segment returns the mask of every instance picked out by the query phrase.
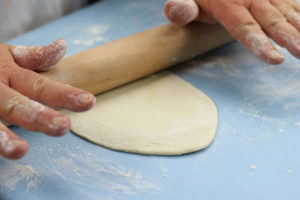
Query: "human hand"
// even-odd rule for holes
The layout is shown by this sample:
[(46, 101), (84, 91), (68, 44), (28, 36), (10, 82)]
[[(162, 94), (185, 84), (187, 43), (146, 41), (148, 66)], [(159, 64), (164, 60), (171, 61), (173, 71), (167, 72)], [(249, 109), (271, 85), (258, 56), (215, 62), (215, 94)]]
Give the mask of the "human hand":
[(275, 47), (271, 42), (268, 37), (274, 40), (276, 43), (285, 48), (293, 55), (300, 59), (300, 6), (295, 0), (168, 0), (165, 6), (165, 13), (171, 22), (180, 25), (184, 25), (194, 20), (206, 23), (213, 23), (220, 22), (234, 38), (238, 40), (247, 48), (264, 62), (272, 64), (279, 64), (284, 61), (284, 57)]
[[(45, 47), (34, 46), (30, 47), (20, 46), (13, 46), (4, 44), (0, 44), (0, 118), (10, 123), (15, 124), (33, 131), (39, 131), (51, 136), (61, 136), (67, 133), (70, 128), (70, 121), (68, 117), (51, 108), (63, 108), (75, 111), (85, 111), (91, 108), (95, 102), (95, 98), (92, 94), (46, 78), (33, 71), (43, 71), (48, 70), (53, 66), (64, 56), (66, 49), (66, 43), (61, 39)], [(0, 123), (0, 155), (9, 159), (18, 159), (24, 156), (28, 150), (28, 146), (27, 142), (16, 135), (2, 123)]]

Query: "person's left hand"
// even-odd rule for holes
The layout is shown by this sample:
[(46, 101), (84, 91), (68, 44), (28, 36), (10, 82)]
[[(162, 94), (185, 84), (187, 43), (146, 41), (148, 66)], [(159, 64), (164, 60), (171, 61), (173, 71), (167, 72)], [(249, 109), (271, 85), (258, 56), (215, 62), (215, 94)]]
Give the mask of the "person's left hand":
[[(33, 71), (43, 71), (48, 70), (52, 67), (64, 56), (66, 49), (66, 43), (60, 39), (50, 45), (45, 47), (35, 46), (28, 47), (22, 46), (12, 46), (4, 44), (0, 44), (0, 118), (8, 122), (25, 128), (29, 130), (42, 132), (51, 136), (61, 136), (65, 134), (69, 131), (71, 123), (68, 117), (52, 108), (64, 108), (73, 111), (85, 111), (91, 108), (95, 102), (95, 98), (91, 93), (48, 79)], [(0, 155), (9, 159), (18, 159), (24, 156), (28, 150), (28, 146), (27, 142), (16, 135), (8, 128), (4, 124), (0, 123)]]

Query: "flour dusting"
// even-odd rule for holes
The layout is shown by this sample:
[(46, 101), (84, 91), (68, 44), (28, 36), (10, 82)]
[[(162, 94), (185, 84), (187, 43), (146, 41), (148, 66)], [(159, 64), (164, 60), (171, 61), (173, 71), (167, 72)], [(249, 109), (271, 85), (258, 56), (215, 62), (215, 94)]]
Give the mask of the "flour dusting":
[(42, 71), (48, 70), (58, 63), (64, 56), (66, 51), (66, 46), (67, 46), (65, 41), (61, 39), (58, 39), (58, 40), (47, 46), (16, 46), (16, 47), (12, 49), (12, 54), (16, 62), (16, 63), (25, 68)]
[(22, 120), (29, 122), (34, 122), (37, 118), (38, 115), (46, 109), (46, 107), (39, 103), (31, 100), (25, 101), (22, 99), (24, 102), (21, 102), (21, 99), (17, 99), (20, 97), (16, 96), (15, 98), (11, 98), (8, 103), (6, 109), (7, 110), (14, 110), (15, 114), (16, 112)]
[(277, 29), (277, 32), (276, 32), (279, 37), (283, 39), (286, 43), (286, 46), (291, 46), (295, 45), (296, 41), (297, 43), (297, 38), (296, 38), (291, 34), (283, 29)]
[[(97, 199), (94, 194), (87, 191), (101, 191), (113, 193), (118, 193), (128, 195), (132, 195), (141, 192), (149, 192), (154, 193), (159, 191), (159, 184), (152, 181), (151, 177), (146, 177), (140, 171), (136, 171), (132, 168), (124, 165), (103, 155), (99, 157), (92, 153), (84, 149), (80, 146), (69, 146), (62, 145), (55, 148), (46, 147), (33, 150), (40, 153), (46, 154), (47, 163), (51, 163), (44, 166), (41, 176), (43, 176), (49, 173), (62, 179), (62, 182), (66, 183), (80, 193), (86, 195), (91, 199)], [(60, 156), (58, 152), (64, 151), (65, 156)], [(81, 190), (86, 187), (85, 191)], [(86, 184), (90, 182), (94, 184)]]
[(3, 150), (7, 153), (9, 153), (13, 151), (14, 147), (14, 145), (13, 145), (11, 140), (9, 140), (9, 138), (6, 132), (1, 130), (0, 131), (0, 145)]
[(88, 46), (93, 45), (98, 42), (104, 41), (104, 38), (101, 36), (97, 36), (99, 37), (95, 37), (88, 39), (78, 39), (71, 42), (75, 45), (81, 45)]
[(288, 131), (287, 130), (283, 128), (282, 128), (278, 129), (279, 134), (280, 133), (284, 133)]
[(269, 42), (267, 38), (264, 35), (260, 34), (251, 33), (249, 34), (248, 34), (245, 40), (246, 42), (250, 44), (250, 49), (255, 55), (260, 56), (262, 52), (266, 51), (266, 47)]
[(75, 45), (91, 46), (96, 44), (97, 43), (101, 42), (105, 42), (108, 40), (101, 34), (103, 34), (110, 29), (110, 26), (106, 25), (98, 24), (90, 26), (85, 30), (86, 34), (82, 35), (78, 38), (70, 42)]
[(256, 170), (256, 165), (252, 165), (248, 168), (252, 171)]
[(26, 187), (27, 189), (36, 188), (38, 185), (38, 173), (29, 165), (16, 164), (7, 167), (1, 170), (2, 172), (0, 175), (0, 185), (12, 190), (16, 189), (17, 184), (23, 181), (27, 182), (26, 183)]
[(94, 25), (90, 26), (87, 30), (88, 33), (92, 35), (98, 35), (104, 33), (108, 30), (110, 29), (110, 27), (106, 25), (102, 25), (100, 24), (98, 25)]

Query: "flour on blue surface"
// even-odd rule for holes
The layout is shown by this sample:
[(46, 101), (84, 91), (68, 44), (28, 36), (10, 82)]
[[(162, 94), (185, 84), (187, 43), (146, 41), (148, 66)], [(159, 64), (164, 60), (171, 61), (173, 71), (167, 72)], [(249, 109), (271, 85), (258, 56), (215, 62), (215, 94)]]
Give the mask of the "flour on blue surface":
[(38, 187), (39, 181), (38, 182), (38, 177), (39, 175), (31, 165), (15, 164), (11, 164), (11, 165), (4, 167), (1, 166), (0, 168), (2, 172), (1, 174), (0, 172), (0, 185), (10, 190), (12, 190), (16, 189), (17, 184), (21, 182), (25, 182), (27, 184), (25, 184), (27, 189), (30, 189)]

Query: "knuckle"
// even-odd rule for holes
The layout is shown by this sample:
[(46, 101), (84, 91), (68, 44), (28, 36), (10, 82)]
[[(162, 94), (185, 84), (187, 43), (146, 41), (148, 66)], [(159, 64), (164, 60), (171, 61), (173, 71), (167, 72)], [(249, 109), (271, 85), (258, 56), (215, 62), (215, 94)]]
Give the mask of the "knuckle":
[(17, 69), (15, 65), (11, 63), (3, 63), (5, 64), (0, 64), (0, 82), (6, 84), (4, 85), (9, 85), (10, 80), (12, 76), (12, 75), (16, 69)]
[(256, 30), (261, 29), (259, 25), (256, 22), (252, 21), (246, 21), (248, 22), (243, 22), (237, 27), (237, 31), (236, 35), (237, 39), (239, 39), (240, 40), (251, 32), (256, 32)]
[(44, 93), (48, 80), (46, 78), (42, 77), (37, 77), (33, 82), (32, 87), (34, 94), (35, 98), (37, 99), (41, 98), (39, 97)]
[(286, 1), (287, 5), (288, 5), (292, 7), (296, 7), (299, 6), (299, 2), (298, 4), (297, 0), (288, 0)]
[(4, 63), (0, 65), (0, 72), (5, 72), (3, 71), (9, 72), (15, 68), (15, 64), (11, 63)]
[(300, 19), (300, 15), (298, 13), (293, 10), (288, 10), (290, 11), (283, 12), (283, 14), (286, 20), (291, 21), (296, 21), (296, 22)]
[(13, 95), (9, 97), (8, 98), (6, 105), (6, 110), (8, 115), (10, 115), (16, 111), (21, 103), (23, 98), (24, 98), (23, 96), (16, 94)]
[(280, 14), (274, 14), (267, 17), (266, 25), (266, 29), (271, 29), (276, 27), (283, 22), (286, 22), (286, 18), (285, 18)]

